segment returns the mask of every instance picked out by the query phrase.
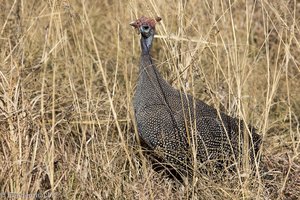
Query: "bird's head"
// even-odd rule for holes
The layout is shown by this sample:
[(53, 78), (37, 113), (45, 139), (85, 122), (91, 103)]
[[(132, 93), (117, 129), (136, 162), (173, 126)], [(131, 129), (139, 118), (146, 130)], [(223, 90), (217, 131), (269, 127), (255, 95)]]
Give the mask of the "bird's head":
[(141, 32), (142, 37), (148, 38), (149, 37), (155, 33), (155, 26), (157, 22), (161, 21), (161, 19), (160, 17), (156, 17), (155, 19), (148, 18), (143, 16), (142, 17), (130, 23), (130, 25), (137, 29), (140, 34)]

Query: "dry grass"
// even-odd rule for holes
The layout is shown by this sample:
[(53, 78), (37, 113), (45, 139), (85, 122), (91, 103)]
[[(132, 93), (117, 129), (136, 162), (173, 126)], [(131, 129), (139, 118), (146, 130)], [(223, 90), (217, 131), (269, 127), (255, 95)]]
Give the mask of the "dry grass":
[[(300, 195), (300, 132), (299, 128), (300, 104), (300, 2), (295, 0), (249, 1), (208, 1), (186, 0), (179, 1), (137, 0), (124, 1), (112, 0), (92, 1), (32, 0), (1, 0), (0, 5), (0, 159), (0, 197), (20, 198), (39, 193), (41, 198), (50, 196), (54, 199), (297, 199)], [(162, 74), (177, 88), (182, 88), (195, 96), (233, 116), (237, 116), (256, 126), (263, 138), (262, 161), (258, 164), (264, 168), (262, 175), (224, 174), (221, 180), (214, 180), (210, 174), (196, 176), (189, 184), (181, 185), (152, 170), (151, 165), (141, 154), (136, 141), (131, 98), (135, 88), (139, 62), (139, 35), (127, 24), (141, 15), (162, 17), (163, 21), (157, 28), (158, 35), (153, 48), (153, 55)]]

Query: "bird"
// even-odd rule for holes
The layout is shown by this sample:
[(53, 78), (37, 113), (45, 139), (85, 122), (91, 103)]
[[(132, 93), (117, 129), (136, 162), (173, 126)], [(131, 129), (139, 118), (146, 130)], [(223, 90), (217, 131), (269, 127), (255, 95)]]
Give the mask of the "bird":
[[(161, 17), (151, 18), (143, 16), (130, 23), (138, 32), (141, 36), (140, 41), (141, 51), (139, 73), (136, 89), (133, 98), (133, 103), (134, 113), (138, 135), (142, 145), (153, 153), (158, 158), (182, 173), (190, 171), (196, 159), (196, 165), (206, 163), (213, 161), (222, 165), (227, 162), (232, 163), (238, 163), (244, 151), (244, 137), (247, 136), (248, 145), (246, 145), (251, 162), (257, 158), (261, 143), (261, 137), (257, 132), (255, 128), (250, 125), (246, 125), (242, 120), (231, 117), (200, 100), (199, 100), (188, 94), (171, 86), (160, 74), (153, 61), (150, 52), (152, 46), (155, 33), (155, 25), (161, 21)], [(248, 128), (249, 131), (244, 134)]]

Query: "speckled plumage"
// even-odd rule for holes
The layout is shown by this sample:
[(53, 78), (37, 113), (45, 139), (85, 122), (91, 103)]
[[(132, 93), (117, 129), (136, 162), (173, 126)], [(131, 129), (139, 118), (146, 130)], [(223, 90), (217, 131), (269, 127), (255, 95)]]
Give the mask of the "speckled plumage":
[[(192, 155), (192, 149), (194, 148), (197, 154), (196, 158), (200, 164), (208, 160), (223, 160), (234, 156), (237, 160), (242, 153), (242, 148), (244, 132), (244, 125), (242, 121), (231, 117), (219, 112), (212, 107), (199, 100), (194, 99), (193, 97), (173, 88), (171, 85), (164, 80), (153, 63), (149, 53), (151, 47), (155, 29), (154, 30), (155, 23), (151, 20), (152, 24), (148, 23), (147, 18), (143, 17), (135, 27), (141, 32), (141, 45), (142, 51), (139, 77), (133, 103), (138, 132), (141, 139), (150, 150), (154, 150), (155, 154), (171, 165), (180, 166), (191, 165)], [(250, 125), (249, 128), (254, 142), (249, 142), (250, 155), (252, 160), (259, 149), (260, 143), (260, 137)], [(252, 141), (250, 136), (248, 141)]]

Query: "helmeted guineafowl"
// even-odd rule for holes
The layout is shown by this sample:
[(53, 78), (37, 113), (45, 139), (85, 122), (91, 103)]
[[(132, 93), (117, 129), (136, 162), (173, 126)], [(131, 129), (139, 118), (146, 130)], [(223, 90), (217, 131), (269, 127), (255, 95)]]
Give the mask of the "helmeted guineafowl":
[(235, 158), (236, 163), (243, 153), (244, 135), (247, 135), (249, 142), (248, 149), (250, 152), (251, 160), (253, 161), (259, 149), (261, 138), (251, 126), (248, 126), (251, 134), (244, 134), (245, 128), (242, 120), (236, 119), (218, 111), (205, 103), (190, 96), (174, 88), (164, 80), (153, 63), (150, 55), (150, 51), (155, 32), (155, 25), (161, 18), (151, 19), (144, 16), (129, 24), (138, 30), (141, 35), (140, 43), (142, 52), (137, 87), (134, 97), (133, 103), (138, 132), (141, 139), (146, 146), (165, 162), (174, 166), (182, 170), (184, 166), (191, 166), (193, 155), (193, 148), (196, 153), (196, 158), (198, 163), (202, 163), (211, 160), (223, 161)]

